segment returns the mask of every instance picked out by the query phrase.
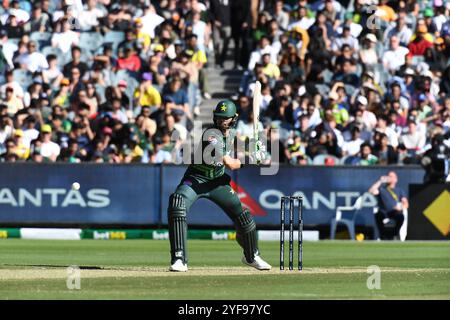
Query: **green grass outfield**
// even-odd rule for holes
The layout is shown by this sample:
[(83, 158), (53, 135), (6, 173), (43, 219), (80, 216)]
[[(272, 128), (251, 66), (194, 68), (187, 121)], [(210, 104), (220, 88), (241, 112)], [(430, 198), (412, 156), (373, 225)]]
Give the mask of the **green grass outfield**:
[[(189, 240), (190, 271), (186, 273), (167, 272), (169, 241), (146, 240), (106, 241), (94, 240), (62, 241), (7, 239), (0, 241), (0, 299), (450, 299), (450, 242), (320, 242), (305, 242), (304, 247), (304, 271), (278, 271), (279, 242), (261, 241), (260, 245), (263, 257), (275, 267), (269, 272), (262, 272), (243, 266), (240, 261), (242, 252), (234, 241)], [(68, 265), (77, 265), (81, 267), (81, 290), (68, 290), (66, 284)], [(368, 277), (367, 266), (376, 265), (381, 268), (381, 289), (369, 290), (366, 285)]]

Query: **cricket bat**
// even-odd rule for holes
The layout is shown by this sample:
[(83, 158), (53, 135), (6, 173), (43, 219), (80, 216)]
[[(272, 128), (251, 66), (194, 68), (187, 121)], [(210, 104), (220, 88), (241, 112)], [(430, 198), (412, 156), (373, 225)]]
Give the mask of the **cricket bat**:
[(253, 93), (253, 130), (255, 145), (255, 151), (258, 151), (258, 146), (257, 142), (259, 141), (259, 121), (260, 107), (262, 99), (261, 90), (261, 83), (258, 81), (256, 81), (255, 86)]

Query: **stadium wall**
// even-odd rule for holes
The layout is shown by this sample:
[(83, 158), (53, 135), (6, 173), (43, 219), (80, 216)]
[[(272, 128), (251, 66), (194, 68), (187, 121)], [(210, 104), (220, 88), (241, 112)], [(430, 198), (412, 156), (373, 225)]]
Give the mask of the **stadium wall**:
[[(167, 225), (166, 209), (168, 196), (174, 191), (186, 168), (185, 166), (118, 165), (102, 164), (16, 164), (0, 164), (0, 227), (75, 227), (79, 228), (100, 227), (152, 227), (161, 228)], [(373, 227), (373, 208), (376, 204), (376, 199), (366, 192), (371, 184), (381, 175), (385, 174), (390, 170), (396, 171), (399, 177), (399, 184), (407, 193), (409, 184), (422, 182), (424, 171), (418, 166), (382, 167), (348, 167), (307, 166), (303, 167), (281, 166), (276, 176), (261, 176), (258, 167), (247, 167), (232, 173), (233, 185), (244, 205), (250, 209), (259, 227), (269, 228), (277, 228), (279, 221), (279, 197), (284, 194), (304, 194), (304, 210), (305, 228), (315, 229), (328, 224), (333, 217), (337, 206), (352, 204), (360, 194), (364, 196), (364, 207), (357, 221), (357, 225)], [(214, 204), (204, 199), (200, 199), (193, 206), (188, 216), (189, 226), (226, 228), (233, 226), (227, 216)], [(81, 186), (79, 191), (70, 189), (73, 182), (79, 182)]]

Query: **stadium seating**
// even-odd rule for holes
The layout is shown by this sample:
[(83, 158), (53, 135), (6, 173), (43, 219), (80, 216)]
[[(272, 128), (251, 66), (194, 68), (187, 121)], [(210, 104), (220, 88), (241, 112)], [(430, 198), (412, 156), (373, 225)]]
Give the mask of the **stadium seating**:
[(36, 42), (38, 46), (38, 50), (51, 45), (51, 41), (52, 33), (46, 32), (41, 32), (35, 31), (30, 34), (30, 40), (34, 41)]
[(18, 82), (21, 87), (26, 88), (31, 84), (33, 80), (32, 78), (32, 74), (26, 70), (20, 69), (15, 69), (13, 72), (13, 76), (14, 80)]
[(80, 38), (79, 45), (82, 49), (86, 49), (88, 51), (92, 54), (96, 52), (103, 43), (104, 40), (102, 35), (100, 33), (94, 32), (83, 32), (80, 34)]
[[(330, 239), (335, 239), (336, 231), (338, 224), (343, 224), (347, 227), (350, 237), (350, 239), (355, 240), (356, 238), (355, 228), (355, 224), (356, 218), (362, 207), (363, 196), (359, 196), (355, 202), (352, 206), (338, 206), (336, 209), (336, 216), (331, 220), (330, 227)], [(347, 213), (345, 212), (350, 212), (349, 217), (343, 217), (343, 213)]]
[(117, 52), (117, 48), (120, 43), (125, 40), (125, 36), (124, 32), (116, 31), (111, 31), (106, 33), (104, 38), (103, 40), (103, 44), (111, 43), (114, 52)]

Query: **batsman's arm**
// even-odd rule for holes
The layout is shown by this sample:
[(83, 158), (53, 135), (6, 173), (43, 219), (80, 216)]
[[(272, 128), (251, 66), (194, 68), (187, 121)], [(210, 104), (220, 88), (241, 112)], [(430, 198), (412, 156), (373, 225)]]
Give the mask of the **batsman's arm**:
[(223, 158), (223, 162), (226, 167), (231, 170), (236, 170), (240, 168), (241, 168), (241, 161), (238, 159), (232, 158), (231, 156), (227, 155), (226, 154)]

